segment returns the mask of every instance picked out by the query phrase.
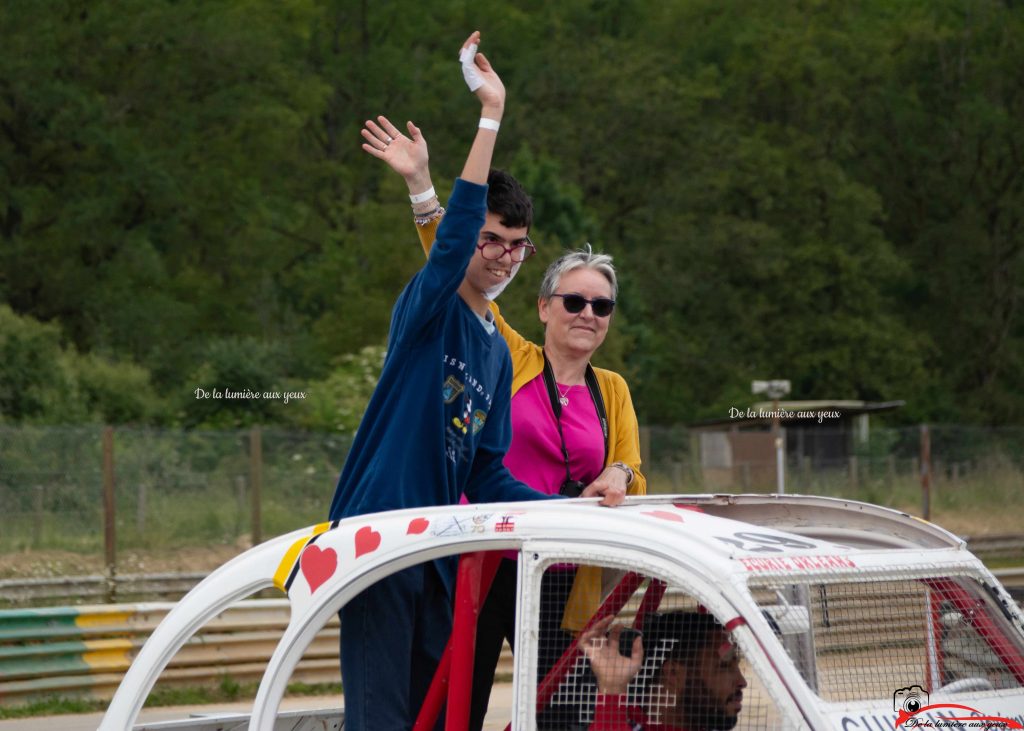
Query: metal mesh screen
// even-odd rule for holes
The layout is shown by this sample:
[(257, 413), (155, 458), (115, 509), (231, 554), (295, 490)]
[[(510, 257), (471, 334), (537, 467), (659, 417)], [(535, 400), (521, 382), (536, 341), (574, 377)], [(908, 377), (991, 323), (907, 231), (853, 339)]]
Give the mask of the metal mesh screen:
[[(758, 678), (717, 619), (703, 610), (694, 598), (681, 589), (649, 577), (596, 566), (566, 567), (558, 564), (545, 571), (543, 587), (552, 596), (567, 597), (563, 608), (541, 602), (538, 641), (538, 729), (567, 730), (614, 727), (671, 724), (684, 728), (781, 729), (781, 717)], [(560, 660), (566, 642), (579, 634), (580, 647)], [(573, 627), (576, 632), (560, 636), (544, 628), (556, 625)], [(608, 617), (580, 635), (577, 630), (595, 617)]]
[(1009, 663), (1020, 662), (1022, 650), (1018, 636), (982, 586), (971, 577), (938, 577), (796, 584), (783, 581), (758, 585), (753, 594), (808, 684), (827, 702), (842, 702), (891, 697), (900, 689), (918, 684), (933, 691), (962, 692), (1021, 687), (1021, 678), (1014, 676)]

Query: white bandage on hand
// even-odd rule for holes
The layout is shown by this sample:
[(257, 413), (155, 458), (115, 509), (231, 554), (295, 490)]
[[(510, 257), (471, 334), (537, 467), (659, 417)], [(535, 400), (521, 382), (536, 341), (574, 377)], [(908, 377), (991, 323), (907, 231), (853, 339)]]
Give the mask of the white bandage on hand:
[(462, 67), (464, 78), (470, 91), (474, 92), (485, 84), (474, 61), (478, 49), (478, 45), (474, 43), (462, 49), (459, 57)]

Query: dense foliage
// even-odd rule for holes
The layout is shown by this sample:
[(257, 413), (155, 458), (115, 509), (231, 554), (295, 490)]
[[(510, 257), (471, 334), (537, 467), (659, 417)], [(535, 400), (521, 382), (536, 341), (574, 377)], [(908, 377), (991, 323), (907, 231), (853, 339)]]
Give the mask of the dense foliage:
[[(232, 426), (261, 421), (350, 430), (384, 339), (392, 301), (421, 260), (401, 182), (359, 150), (361, 122), (378, 113), (418, 122), (428, 137), (437, 188), (447, 192), (475, 129), (477, 108), (453, 61), (460, 41), (476, 27), (510, 92), (497, 160), (526, 182), (539, 208), (533, 236), (543, 249), (502, 298), (512, 322), (538, 336), (533, 302), (542, 269), (562, 247), (590, 242), (616, 256), (624, 284), (612, 334), (596, 360), (628, 375), (642, 421), (670, 423), (724, 415), (730, 405), (747, 403), (752, 378), (789, 377), (795, 398), (906, 399), (899, 418), (994, 423), (1024, 422), (1024, 324), (1021, 317), (1024, 234), (1024, 6), (995, 0), (866, 0), (862, 2), (698, 0), (573, 0), (494, 3), (322, 0), (15, 0), (0, 4), (0, 301), (0, 420), (46, 422), (104, 420)], [(302, 403), (204, 401), (193, 394), (204, 387), (308, 392)]]

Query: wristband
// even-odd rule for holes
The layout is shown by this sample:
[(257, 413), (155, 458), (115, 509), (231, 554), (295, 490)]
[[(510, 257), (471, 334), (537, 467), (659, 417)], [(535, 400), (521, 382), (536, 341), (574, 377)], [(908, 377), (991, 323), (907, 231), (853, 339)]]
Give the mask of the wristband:
[(435, 188), (432, 186), (421, 193), (409, 196), (411, 203), (415, 204), (425, 202), (436, 196)]
[(497, 132), (501, 126), (499, 121), (483, 117), (479, 120), (479, 128), (491, 130)]
[(623, 471), (627, 474), (627, 486), (631, 485), (634, 479), (634, 474), (633, 470), (629, 466), (622, 462), (614, 462), (609, 466), (615, 467)]
[(445, 209), (440, 206), (429, 212), (414, 214), (414, 221), (417, 226), (425, 226), (435, 220), (441, 218), (445, 213)]

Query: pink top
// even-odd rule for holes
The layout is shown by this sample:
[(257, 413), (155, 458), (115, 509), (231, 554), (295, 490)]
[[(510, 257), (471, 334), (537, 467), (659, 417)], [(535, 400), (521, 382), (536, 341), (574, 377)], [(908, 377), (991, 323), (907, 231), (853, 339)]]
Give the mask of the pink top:
[[(504, 461), (512, 475), (536, 490), (548, 494), (556, 494), (567, 477), (557, 425), (543, 377), (540, 373), (516, 392), (511, 401), (512, 441)], [(568, 387), (558, 384), (557, 388), (560, 394), (565, 394), (569, 403), (562, 406), (561, 423), (569, 458), (571, 477), (587, 485), (599, 476), (604, 467), (605, 442), (596, 408), (587, 387), (583, 384)]]
[[(518, 390), (511, 401), (512, 440), (503, 462), (513, 476), (539, 492), (556, 495), (566, 478), (566, 472), (557, 425), (542, 372)], [(567, 386), (557, 385), (558, 391), (567, 397), (569, 403), (562, 406), (561, 423), (569, 458), (571, 476), (586, 486), (600, 475), (604, 467), (605, 442), (596, 408), (586, 385)], [(516, 561), (516, 551), (507, 551), (504, 557)], [(557, 564), (555, 569), (564, 569), (571, 565)], [(460, 502), (467, 503), (467, 498), (463, 495)]]

